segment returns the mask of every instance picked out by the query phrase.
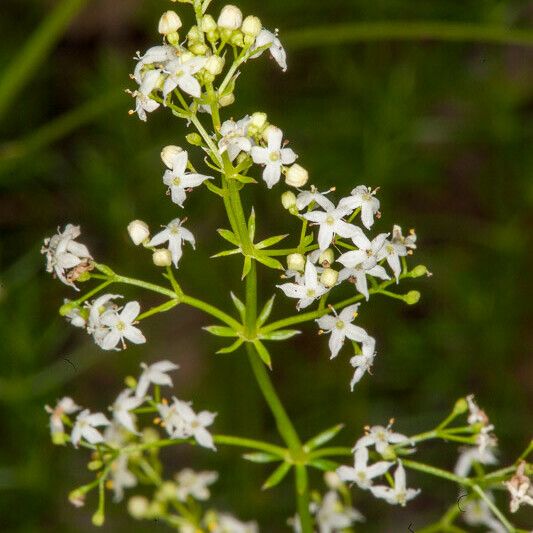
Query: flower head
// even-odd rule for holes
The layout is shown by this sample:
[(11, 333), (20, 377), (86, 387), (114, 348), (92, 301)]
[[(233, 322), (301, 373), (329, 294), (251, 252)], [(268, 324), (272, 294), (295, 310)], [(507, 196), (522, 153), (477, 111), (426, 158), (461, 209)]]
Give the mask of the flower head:
[(201, 95), (201, 85), (194, 75), (198, 73), (205, 65), (208, 58), (196, 56), (187, 57), (181, 56), (176, 59), (169, 62), (164, 66), (164, 71), (167, 76), (163, 85), (163, 97), (165, 101), (167, 97), (177, 86), (184, 92), (198, 99)]
[(526, 461), (521, 461), (518, 466), (515, 473), (509, 481), (505, 482), (505, 486), (509, 492), (511, 498), (510, 503), (510, 512), (513, 513), (517, 512), (520, 506), (524, 504), (526, 505), (533, 506), (533, 489), (530, 478), (525, 474), (526, 468)]
[(367, 489), (371, 487), (373, 479), (383, 475), (391, 467), (393, 463), (384, 461), (380, 461), (368, 466), (369, 451), (367, 447), (362, 447), (355, 450), (354, 467), (342, 466), (337, 469), (337, 473), (342, 481), (352, 483), (356, 483), (361, 489)]
[(168, 241), (168, 248), (171, 253), (174, 266), (177, 268), (182, 255), (182, 241), (188, 241), (195, 248), (195, 240), (193, 234), (188, 230), (182, 226), (183, 222), (178, 218), (174, 218), (165, 228), (165, 229), (158, 233), (149, 241), (148, 246), (157, 246)]
[(142, 404), (145, 398), (132, 397), (133, 390), (129, 389), (126, 389), (119, 394), (111, 408), (115, 421), (132, 433), (138, 434), (137, 428), (136, 428), (134, 415), (130, 412)]
[(111, 350), (116, 349), (119, 344), (125, 349), (127, 340), (135, 344), (142, 344), (146, 342), (146, 339), (140, 330), (134, 326), (136, 319), (140, 312), (140, 306), (138, 302), (133, 301), (128, 303), (120, 310), (116, 310), (112, 309), (104, 312), (99, 319), (100, 325), (107, 329), (107, 333), (103, 336), (99, 344), (103, 350)]
[(362, 232), (358, 227), (344, 221), (343, 218), (349, 213), (349, 209), (339, 207), (323, 211), (312, 211), (303, 215), (304, 218), (319, 225), (318, 241), (320, 250), (326, 250), (331, 243), (335, 235), (345, 238), (353, 238), (357, 233)]
[(377, 190), (372, 191), (371, 189), (365, 186), (361, 185), (352, 190), (350, 196), (343, 198), (340, 202), (341, 207), (349, 207), (352, 211), (358, 208), (361, 208), (361, 219), (364, 226), (368, 229), (370, 229), (374, 222), (374, 215), (379, 212), (380, 203), (378, 199), (374, 196)]
[(125, 488), (131, 488), (137, 485), (137, 479), (133, 473), (128, 470), (128, 455), (122, 454), (112, 463), (110, 473), (111, 483), (114, 494), (114, 502), (120, 502), (123, 498)]
[(100, 426), (106, 426), (110, 424), (110, 422), (104, 414), (100, 413), (91, 414), (89, 410), (85, 408), (76, 418), (71, 435), (71, 442), (76, 449), (82, 438), (89, 443), (94, 444), (104, 442), (104, 438), (100, 432), (96, 428)]
[(350, 385), (351, 390), (353, 391), (355, 386), (362, 378), (366, 371), (369, 373), (374, 361), (376, 353), (375, 350), (375, 340), (370, 336), (368, 341), (362, 343), (362, 353), (354, 356), (350, 359), (350, 363), (355, 369), (355, 371), (352, 379)]
[(319, 533), (333, 533), (343, 531), (351, 526), (355, 522), (365, 521), (364, 516), (357, 510), (350, 506), (343, 504), (337, 492), (332, 490), (326, 493), (319, 505), (313, 505), (312, 509), (314, 512), (319, 530)]
[(375, 446), (376, 451), (382, 455), (385, 453), (390, 444), (410, 443), (409, 439), (404, 435), (391, 431), (392, 424), (392, 420), (387, 427), (381, 426), (379, 425), (365, 428), (366, 432), (366, 435), (360, 438), (356, 443), (353, 450), (354, 452), (363, 447)]
[(248, 134), (248, 126), (251, 120), (248, 115), (238, 121), (228, 120), (221, 125), (220, 132), (222, 137), (218, 144), (219, 149), (221, 153), (227, 152), (229, 158), (232, 163), (241, 152), (249, 153), (252, 148), (252, 141)]
[(167, 360), (163, 360), (148, 366), (144, 363), (140, 363), (143, 370), (138, 380), (135, 395), (138, 398), (144, 398), (151, 383), (158, 385), (168, 386), (172, 386), (173, 384), (171, 377), (167, 375), (167, 373), (178, 369), (179, 366)]
[(398, 466), (394, 475), (394, 487), (382, 486), (373, 486), (369, 488), (375, 497), (383, 499), (392, 505), (398, 504), (404, 507), (408, 501), (416, 497), (419, 493), (421, 489), (412, 489), (406, 487), (406, 477), (405, 470), (400, 459), (398, 461)]
[(324, 209), (326, 211), (330, 211), (335, 208), (334, 204), (325, 195), (329, 193), (332, 189), (321, 193), (312, 185), (310, 191), (300, 191), (296, 199), (296, 208), (300, 211), (307, 207), (313, 202), (314, 202)]
[(318, 279), (318, 273), (316, 268), (311, 261), (307, 260), (303, 279), (296, 277), (297, 283), (287, 283), (276, 286), (279, 288), (289, 297), (298, 299), (297, 308), (302, 309), (307, 307), (315, 300), (328, 291), (328, 289), (321, 284)]

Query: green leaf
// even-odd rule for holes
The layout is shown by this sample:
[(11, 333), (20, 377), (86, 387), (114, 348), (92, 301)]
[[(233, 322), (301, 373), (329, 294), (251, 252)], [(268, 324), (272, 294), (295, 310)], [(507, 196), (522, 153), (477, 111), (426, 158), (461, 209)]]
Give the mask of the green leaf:
[(313, 242), (314, 239), (314, 235), (311, 233), (305, 236), (303, 242), (304, 246), (308, 246), (309, 245)]
[(247, 256), (246, 256), (244, 260), (243, 269), (241, 279), (242, 280), (247, 276), (250, 271), (252, 265), (251, 261), (251, 257)]
[(238, 249), (225, 250), (211, 256), (211, 258), (216, 258), (233, 255), (237, 254), (242, 252), (241, 248), (236, 248)]
[(269, 333), (261, 334), (261, 339), (275, 341), (283, 341), (292, 338), (292, 337), (301, 333), (301, 331), (297, 330), (279, 330)]
[(272, 488), (280, 483), (290, 470), (292, 465), (288, 463), (283, 463), (272, 473), (264, 483), (261, 490), (266, 490)]
[(250, 240), (253, 243), (255, 237), (256, 223), (255, 209), (252, 207), (250, 216), (248, 220), (248, 232)]
[(254, 246), (258, 249), (260, 249), (267, 248), (276, 244), (287, 237), (289, 235), (287, 234), (283, 234), (285, 235), (280, 235), (271, 237), (259, 242)]
[(272, 454), (264, 452), (255, 452), (253, 453), (243, 454), (243, 458), (249, 461), (256, 463), (269, 463), (278, 461), (283, 460), (279, 456)]
[(254, 256), (256, 260), (268, 267), (274, 269), (280, 270), (284, 270), (284, 268), (282, 264), (277, 260), (271, 257), (266, 256), (261, 254), (258, 254)]
[(231, 328), (224, 326), (214, 325), (212, 326), (207, 326), (202, 328), (213, 335), (223, 337), (237, 337), (238, 333)]
[(305, 443), (305, 447), (311, 450), (315, 449), (323, 445), (331, 440), (344, 428), (344, 424), (338, 424), (318, 434)]
[(253, 343), (257, 351), (259, 356), (269, 369), (272, 369), (272, 366), (271, 357), (268, 351), (264, 345), (258, 340), (254, 340)]
[(230, 179), (233, 179), (243, 184), (255, 184), (258, 182), (254, 178), (240, 174), (233, 174), (227, 177)]
[(339, 463), (330, 460), (324, 459), (315, 459), (310, 462), (309, 465), (317, 469), (324, 471), (334, 471), (338, 468), (339, 464)]
[(266, 303), (260, 313), (257, 319), (257, 327), (261, 327), (266, 321), (269, 317), (271, 313), (276, 295), (274, 294)]
[(232, 292), (230, 292), (230, 295), (235, 306), (238, 311), (241, 318), (241, 322), (245, 320), (245, 316), (246, 310), (244, 303)]
[(218, 354), (226, 354), (231, 353), (235, 351), (242, 345), (244, 341), (240, 338), (239, 337), (234, 343), (227, 347), (221, 349), (216, 352)]
[(228, 95), (234, 92), (236, 81), (238, 77), (239, 74), (235, 74), (226, 86), (223, 92), (220, 96)]
[(220, 188), (215, 185), (208, 180), (204, 181), (205, 186), (212, 192), (216, 194), (221, 197), (224, 197), (225, 195), (224, 191)]
[(240, 242), (238, 238), (232, 231), (225, 229), (217, 229), (217, 233), (223, 238), (229, 242), (235, 245), (240, 247)]

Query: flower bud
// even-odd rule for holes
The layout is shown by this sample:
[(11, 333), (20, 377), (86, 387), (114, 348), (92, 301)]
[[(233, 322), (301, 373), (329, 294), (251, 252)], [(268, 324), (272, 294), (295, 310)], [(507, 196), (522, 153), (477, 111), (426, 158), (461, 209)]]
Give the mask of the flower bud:
[(155, 265), (161, 267), (166, 267), (172, 265), (172, 259), (171, 252), (167, 249), (157, 249), (153, 254), (152, 258)]
[(271, 131), (275, 131), (280, 129), (277, 127), (271, 124), (270, 124), (263, 130), (262, 135), (263, 138), (265, 142), (268, 142), (268, 138)]
[(320, 253), (318, 261), (321, 266), (328, 268), (334, 261), (334, 253), (332, 249), (328, 248)]
[(165, 506), (162, 502), (154, 501), (149, 504), (148, 508), (144, 517), (148, 519), (155, 519), (165, 515)]
[(309, 176), (307, 170), (298, 164), (294, 164), (287, 170), (286, 174), (285, 183), (290, 186), (297, 187), (297, 188), (302, 187), (307, 183)]
[(297, 271), (301, 272), (305, 269), (306, 259), (302, 254), (298, 253), (294, 253), (287, 256), (287, 265), (289, 270)]
[(235, 30), (234, 33), (233, 31), (229, 40), (230, 44), (234, 45), (238, 47), (243, 47), (244, 45), (244, 36), (240, 30)]
[(187, 39), (190, 45), (193, 44), (198, 43), (202, 43), (203, 41), (203, 35), (202, 33), (196, 25), (193, 25), (189, 30), (187, 34)]
[(93, 514), (92, 519), (92, 524), (97, 527), (99, 527), (103, 525), (105, 520), (105, 516), (103, 510), (99, 509)]
[(342, 487), (343, 485), (342, 481), (339, 476), (335, 471), (330, 471), (325, 473), (324, 478), (326, 484), (330, 489), (335, 490), (336, 490)]
[(237, 29), (241, 26), (243, 18), (242, 13), (239, 8), (233, 5), (226, 5), (221, 11), (217, 23), (220, 28), (233, 31)]
[(218, 27), (217, 24), (214, 19), (211, 15), (204, 15), (201, 21), (200, 27), (203, 32), (208, 34), (216, 31)]
[(170, 481), (165, 481), (160, 487), (158, 491), (156, 492), (155, 497), (157, 500), (162, 501), (172, 500), (176, 495), (177, 486), (174, 482)]
[(127, 507), (129, 513), (133, 518), (138, 520), (143, 519), (147, 511), (149, 506), (149, 502), (146, 497), (137, 495), (132, 497), (128, 500)]
[(296, 205), (296, 198), (295, 194), (291, 191), (285, 191), (281, 196), (281, 202), (284, 208), (288, 210), (295, 207)]
[(185, 136), (188, 143), (194, 146), (202, 146), (203, 143), (202, 138), (198, 133), (191, 133)]
[(143, 443), (147, 444), (151, 444), (154, 443), (159, 440), (160, 436), (158, 432), (155, 428), (151, 427), (147, 427), (143, 429), (141, 438)]
[(75, 489), (69, 493), (68, 498), (70, 503), (76, 507), (80, 507), (84, 506), (85, 502), (85, 493), (83, 490), (79, 489)]
[(248, 125), (248, 132), (250, 136), (255, 136), (261, 134), (263, 129), (267, 126), (267, 117), (266, 113), (261, 112), (257, 112), (251, 115), (250, 121)]
[(163, 148), (160, 155), (162, 160), (166, 166), (170, 169), (172, 169), (174, 159), (179, 153), (183, 151), (181, 147), (173, 145), (168, 145)]
[(182, 23), (180, 18), (175, 11), (170, 10), (163, 13), (159, 21), (158, 29), (159, 33), (163, 35), (167, 35), (178, 31), (182, 27)]
[(224, 67), (225, 62), (223, 58), (215, 55), (211, 55), (207, 60), (204, 67), (206, 71), (215, 76), (221, 73)]
[(418, 266), (414, 267), (410, 273), (411, 278), (417, 278), (426, 275), (430, 276), (431, 275), (428, 270), (426, 266), (422, 265), (416, 265)]
[(221, 107), (225, 107), (230, 105), (234, 103), (235, 99), (235, 97), (233, 93), (229, 93), (219, 98), (219, 103)]
[(208, 50), (209, 50), (208, 46), (204, 43), (198, 42), (194, 42), (196, 43), (189, 44), (189, 50), (195, 55), (201, 56), (205, 55)]
[(132, 376), (130, 375), (125, 377), (124, 382), (126, 386), (127, 387), (131, 389), (135, 389), (137, 385), (137, 380)]
[(413, 290), (404, 295), (404, 299), (405, 303), (409, 305), (413, 305), (417, 303), (420, 299), (421, 295), (419, 291)]
[(87, 466), (88, 470), (93, 471), (99, 470), (103, 465), (102, 461), (98, 460), (92, 460), (94, 461), (90, 461)]
[(455, 404), (453, 409), (453, 413), (456, 415), (460, 415), (468, 411), (468, 404), (465, 398), (459, 398), (461, 399), (457, 400)]
[(325, 268), (320, 277), (320, 281), (325, 287), (330, 288), (334, 286), (337, 282), (339, 274), (338, 271), (334, 270), (330, 268)]
[(144, 221), (140, 220), (134, 220), (128, 224), (127, 230), (131, 239), (136, 246), (144, 242), (148, 239), (150, 235), (150, 231), (148, 225)]
[(258, 17), (249, 15), (245, 18), (242, 24), (241, 30), (244, 35), (254, 38), (260, 33), (262, 29), (262, 25), (261, 21)]

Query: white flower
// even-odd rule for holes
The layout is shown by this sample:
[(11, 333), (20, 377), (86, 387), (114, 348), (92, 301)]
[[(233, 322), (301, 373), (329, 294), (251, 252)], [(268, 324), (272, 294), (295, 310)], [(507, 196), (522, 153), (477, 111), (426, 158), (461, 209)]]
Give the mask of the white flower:
[(344, 343), (346, 337), (357, 342), (368, 342), (370, 338), (366, 331), (360, 327), (353, 324), (352, 323), (357, 315), (357, 310), (360, 304), (354, 304), (343, 309), (340, 314), (335, 316), (325, 315), (316, 320), (321, 329), (331, 334), (329, 340), (329, 346), (331, 353), (331, 359), (335, 358), (338, 354)]
[(256, 522), (251, 522), (245, 523), (226, 513), (217, 513), (217, 521), (209, 525), (209, 529), (210, 533), (258, 533), (259, 531)]
[[(282, 69), (284, 73), (287, 69), (287, 58), (286, 53), (277, 35), (263, 28), (257, 37), (252, 50), (254, 50), (270, 44), (269, 50), (272, 57)], [(262, 51), (252, 56), (254, 58), (262, 55)]]
[(248, 115), (238, 121), (228, 120), (221, 125), (220, 132), (222, 137), (218, 144), (219, 149), (221, 154), (227, 151), (229, 159), (233, 162), (240, 152), (244, 152), (249, 153), (252, 148), (252, 142), (247, 133), (251, 118)]
[(469, 394), (466, 398), (469, 410), (469, 415), (467, 420), (470, 425), (480, 423), (484, 426), (489, 425), (489, 419), (486, 413), (481, 409), (480, 409), (475, 401), (475, 398), (473, 394)]
[(287, 171), (286, 176), (285, 183), (290, 186), (297, 187), (303, 187), (307, 183), (309, 176), (308, 171), (304, 168), (298, 164), (293, 164)]
[(417, 237), (414, 229), (409, 230), (409, 235), (404, 237), (402, 233), (402, 228), (398, 225), (394, 225), (392, 235), (392, 242), (395, 244), (401, 244), (407, 248), (413, 250), (417, 248), (416, 243)]
[[(71, 307), (65, 317), (72, 326), (80, 328), (86, 328), (87, 324), (87, 320), (85, 316), (81, 312), (81, 310), (77, 307)], [(68, 299), (64, 299), (64, 305), (68, 304), (72, 301)]]
[[(489, 507), (486, 501), (479, 499), (471, 500), (466, 503), (462, 517), (466, 523), (472, 526), (478, 526), (483, 525), (490, 528), (490, 533), (506, 533), (507, 529), (493, 516)], [(491, 494), (487, 492), (487, 496), (492, 500), (494, 499)]]
[(208, 486), (214, 483), (218, 478), (218, 473), (210, 471), (198, 472), (193, 471), (192, 469), (187, 468), (180, 471), (175, 477), (177, 484), (177, 489), (176, 496), (179, 501), (185, 502), (190, 495), (196, 500), (201, 501), (207, 501), (210, 497), (210, 493)]
[(151, 383), (162, 386), (172, 386), (173, 384), (171, 377), (166, 373), (178, 369), (179, 366), (167, 360), (163, 360), (148, 366), (144, 363), (140, 363), (143, 370), (138, 380), (135, 395), (138, 398), (144, 398)]
[(364, 226), (368, 229), (370, 229), (374, 222), (374, 215), (379, 212), (380, 203), (378, 199), (374, 196), (377, 190), (372, 191), (371, 189), (365, 186), (361, 185), (351, 191), (351, 196), (343, 198), (340, 202), (341, 206), (350, 208), (352, 211), (358, 208), (361, 208), (361, 219)]
[(188, 155), (187, 151), (183, 150), (174, 155), (167, 163), (169, 170), (166, 170), (163, 179), (164, 184), (168, 186), (171, 194), (172, 201), (181, 207), (186, 198), (186, 192), (190, 189), (201, 185), (206, 179), (214, 179), (209, 176), (193, 173), (186, 172), (188, 160)]
[(491, 449), (487, 447), (481, 450), (477, 447), (467, 447), (462, 449), (454, 469), (455, 474), (462, 477), (466, 477), (470, 471), (474, 463), (478, 463), (487, 465), (496, 464), (498, 461), (495, 455)]
[(297, 279), (297, 283), (288, 283), (277, 285), (285, 294), (286, 296), (299, 299), (297, 306), (298, 309), (302, 309), (307, 307), (315, 300), (328, 291), (328, 289), (319, 283), (317, 269), (309, 260), (307, 260), (303, 279)]
[(366, 435), (360, 438), (356, 443), (353, 449), (354, 452), (363, 447), (375, 446), (376, 451), (382, 455), (386, 452), (389, 444), (410, 443), (409, 439), (404, 435), (391, 431), (392, 422), (386, 427), (384, 427), (379, 425), (365, 428), (366, 431)]
[(320, 250), (326, 250), (332, 242), (335, 235), (338, 235), (344, 238), (353, 238), (359, 232), (363, 233), (359, 228), (341, 219), (349, 213), (349, 210), (341, 207), (337, 207), (326, 211), (312, 211), (303, 215), (304, 218), (319, 225), (318, 241)]
[(168, 94), (178, 87), (187, 94), (197, 98), (201, 97), (201, 86), (199, 81), (193, 76), (203, 68), (208, 58), (195, 56), (185, 60), (181, 57), (166, 64), (164, 71), (168, 75), (163, 85), (163, 97), (166, 101)]
[(283, 131), (276, 127), (270, 126), (266, 133), (267, 143), (267, 147), (253, 146), (251, 152), (254, 163), (265, 165), (263, 173), (263, 178), (269, 188), (271, 188), (280, 180), (281, 174), (281, 169), (282, 165), (288, 165), (293, 163), (298, 157), (291, 148), (282, 148)]
[(188, 436), (185, 431), (185, 424), (183, 419), (178, 412), (177, 401), (178, 401), (175, 397), (173, 403), (169, 405), (166, 401), (161, 403), (157, 404), (157, 409), (161, 418), (161, 424), (165, 429), (170, 437), (175, 438), (185, 438)]
[(150, 231), (148, 225), (144, 221), (140, 220), (134, 220), (128, 224), (127, 229), (129, 235), (132, 241), (136, 246), (142, 243), (147, 240), (150, 235)]
[(85, 304), (89, 312), (89, 316), (87, 326), (87, 332), (92, 335), (95, 342), (99, 346), (102, 344), (103, 340), (109, 332), (109, 328), (101, 322), (102, 317), (107, 313), (111, 313), (116, 311), (119, 307), (111, 300), (123, 297), (121, 295), (111, 294), (105, 294), (95, 299), (92, 303)]
[(69, 279), (68, 273), (73, 269), (93, 258), (86, 246), (74, 240), (81, 235), (80, 227), (71, 224), (67, 224), (62, 233), (58, 228), (58, 233), (51, 237), (44, 240), (44, 245), (41, 249), (41, 253), (46, 255), (47, 264), (46, 268), (47, 272), (53, 273), (65, 284), (76, 288), (72, 279)]
[(343, 268), (339, 273), (338, 282), (341, 282), (347, 279), (354, 282), (356, 289), (365, 296), (366, 300), (369, 300), (369, 295), (367, 279), (367, 275), (380, 278), (380, 279), (387, 280), (390, 278), (384, 269), (379, 265), (366, 269), (363, 262), (352, 268)]
[(164, 12), (159, 21), (158, 28), (158, 32), (163, 35), (167, 35), (178, 31), (182, 27), (182, 23), (180, 18), (175, 11), (171, 10)]
[(175, 267), (177, 268), (182, 255), (182, 241), (186, 241), (190, 242), (194, 250), (195, 244), (195, 240), (193, 234), (188, 230), (182, 226), (182, 223), (179, 218), (174, 218), (165, 228), (165, 229), (158, 233), (149, 241), (148, 246), (157, 246), (167, 241), (168, 241), (168, 248), (172, 255), (172, 259)]
[(131, 396), (133, 392), (131, 389), (126, 389), (120, 393), (116, 399), (111, 409), (115, 420), (129, 431), (135, 434), (139, 434), (136, 427), (134, 415), (130, 411), (140, 406), (143, 402), (145, 398), (133, 397)]
[(100, 432), (95, 428), (101, 426), (106, 426), (110, 424), (110, 422), (103, 413), (98, 413), (91, 414), (90, 410), (86, 409), (79, 413), (74, 424), (71, 435), (71, 442), (76, 449), (79, 443), (82, 438), (91, 444), (95, 444), (104, 442), (104, 438)]
[(319, 529), (319, 533), (339, 533), (350, 527), (355, 521), (364, 521), (363, 515), (358, 511), (352, 507), (343, 505), (336, 491), (328, 491), (315, 511), (316, 521)]
[(351, 237), (353, 243), (357, 246), (358, 250), (351, 250), (341, 255), (337, 260), (344, 266), (348, 268), (353, 268), (361, 264), (365, 270), (372, 268), (377, 264), (379, 251), (381, 251), (388, 236), (387, 232), (377, 235), (371, 242), (360, 229), (353, 225), (355, 229)]
[(62, 418), (64, 414), (67, 415), (71, 414), (81, 409), (70, 397), (64, 397), (60, 400), (59, 400), (54, 408), (47, 405), (45, 407), (46, 412), (50, 414), (50, 430), (52, 439), (56, 438), (62, 442), (62, 436), (65, 432)]
[(112, 487), (114, 494), (114, 502), (120, 502), (123, 498), (125, 488), (131, 488), (137, 485), (137, 479), (128, 469), (128, 455), (119, 455), (119, 457), (115, 460), (111, 466), (111, 475)]
[(229, 30), (234, 30), (239, 29), (241, 25), (243, 20), (243, 16), (241, 10), (237, 7), (233, 5), (227, 5), (222, 8), (219, 17), (217, 21), (217, 25), (221, 28)]
[(419, 493), (421, 489), (416, 489), (406, 488), (406, 475), (401, 460), (398, 460), (398, 466), (395, 472), (394, 479), (394, 486), (393, 488), (386, 486), (373, 486), (369, 488), (375, 497), (383, 499), (392, 505), (398, 504), (405, 506), (406, 502), (416, 497)]
[[(393, 272), (397, 282), (398, 282), (401, 269), (400, 257), (404, 257), (408, 255), (408, 250), (405, 244), (404, 244), (393, 237), (391, 241), (385, 240), (381, 249), (377, 253), (377, 261), (380, 261), (385, 258)], [(394, 226), (394, 228), (398, 228), (398, 226)], [(392, 234), (394, 235), (394, 229)]]
[(174, 46), (165, 45), (153, 47), (147, 50), (142, 57), (138, 52), (136, 58), (138, 61), (135, 68), (133, 77), (139, 85), (142, 83), (143, 77), (143, 70), (145, 66), (155, 64), (161, 68), (169, 61), (177, 59), (177, 52)]
[(371, 337), (369, 337), (369, 341), (362, 343), (362, 354), (353, 356), (350, 360), (350, 364), (356, 369), (350, 384), (351, 391), (353, 392), (355, 386), (362, 378), (365, 372), (369, 373), (374, 361), (376, 355), (375, 348), (375, 340)]
[(192, 436), (200, 446), (216, 450), (212, 436), (205, 427), (212, 425), (217, 414), (207, 411), (202, 411), (197, 414), (194, 412), (189, 403), (178, 400), (174, 401), (178, 413), (184, 423), (184, 430), (185, 436)]
[(317, 203), (321, 207), (326, 211), (334, 210), (334, 205), (325, 195), (332, 191), (331, 189), (322, 193), (317, 190), (315, 186), (311, 186), (310, 191), (301, 191), (298, 195), (296, 202), (296, 206), (299, 211), (305, 208), (313, 202)]
[(372, 484), (372, 480), (377, 477), (382, 476), (392, 466), (393, 462), (380, 461), (368, 466), (369, 453), (367, 446), (356, 449), (355, 454), (354, 467), (343, 466), (339, 467), (336, 471), (341, 480), (345, 482), (356, 483), (361, 489), (368, 489)]
[(100, 323), (104, 326), (108, 328), (108, 332), (103, 338), (100, 344), (101, 348), (105, 350), (114, 350), (120, 342), (124, 350), (126, 347), (125, 339), (135, 344), (141, 344), (146, 342), (146, 339), (140, 330), (133, 325), (140, 312), (140, 306), (138, 302), (133, 301), (127, 303), (120, 312), (112, 310), (104, 313), (100, 318)]
[(526, 462), (522, 460), (517, 468), (516, 472), (510, 480), (504, 483), (511, 497), (510, 504), (510, 512), (513, 513), (517, 512), (519, 508), (522, 504), (533, 506), (533, 489), (531, 485), (531, 481), (527, 475), (525, 475)]
[(161, 71), (157, 69), (155, 70), (151, 70), (145, 73), (138, 89), (131, 94), (136, 99), (135, 104), (135, 112), (138, 116), (140, 120), (145, 121), (147, 120), (147, 112), (149, 113), (154, 111), (161, 105), (150, 97), (150, 95), (157, 86), (161, 76)]

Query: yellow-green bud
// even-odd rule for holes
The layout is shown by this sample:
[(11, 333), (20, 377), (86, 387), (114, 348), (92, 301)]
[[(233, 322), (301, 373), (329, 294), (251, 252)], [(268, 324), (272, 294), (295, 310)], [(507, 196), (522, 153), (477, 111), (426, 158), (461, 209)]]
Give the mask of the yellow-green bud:
[(225, 107), (233, 104), (235, 100), (235, 97), (233, 93), (229, 93), (229, 94), (224, 95), (219, 98), (219, 103), (221, 107)]
[(330, 248), (328, 248), (320, 253), (318, 261), (320, 265), (327, 268), (328, 267), (334, 262), (334, 251)]
[(455, 415), (459, 415), (464, 413), (468, 411), (468, 404), (465, 398), (461, 398), (455, 403), (453, 411)]
[(339, 274), (336, 270), (329, 268), (325, 268), (320, 277), (320, 281), (325, 287), (330, 288), (334, 286), (337, 282)]
[(296, 205), (296, 195), (291, 191), (285, 191), (281, 196), (281, 202), (284, 208), (290, 210), (290, 209), (295, 207)]
[(343, 486), (342, 480), (340, 478), (338, 474), (334, 471), (329, 471), (324, 475), (324, 479), (328, 487), (333, 490), (336, 490)]
[(76, 507), (82, 507), (85, 503), (85, 492), (79, 489), (74, 489), (76, 490), (71, 491), (68, 496), (69, 502)]
[(257, 112), (252, 114), (250, 121), (248, 125), (248, 130), (249, 134), (253, 136), (256, 135), (260, 135), (265, 127), (267, 126), (267, 114), (262, 112)]
[(145, 518), (147, 518), (152, 519), (157, 518), (165, 514), (165, 506), (162, 502), (154, 501), (149, 504), (149, 506), (147, 510), (146, 509)]
[(194, 146), (202, 146), (203, 142), (202, 137), (197, 133), (191, 133), (185, 136), (188, 143)]
[(211, 55), (207, 60), (204, 67), (206, 71), (215, 76), (221, 73), (224, 67), (225, 62), (223, 58), (215, 55)]
[(430, 273), (429, 272), (426, 266), (422, 265), (417, 265), (417, 266), (413, 268), (410, 274), (412, 278), (416, 278), (420, 277), (424, 275), (428, 275)]
[(204, 43), (199, 42), (195, 42), (190, 44), (189, 45), (189, 49), (194, 55), (203, 56), (209, 50), (208, 46)]
[(172, 169), (174, 159), (179, 153), (183, 151), (181, 147), (173, 145), (168, 145), (163, 148), (160, 155), (163, 162), (168, 168)]
[(217, 24), (214, 19), (211, 15), (204, 15), (201, 21), (201, 22), (200, 26), (203, 32), (208, 33), (215, 32), (218, 28)]
[(103, 465), (102, 461), (98, 460), (93, 460), (95, 461), (90, 461), (87, 466), (88, 470), (93, 471), (99, 470)]
[(53, 445), (65, 445), (67, 442), (67, 434), (66, 434), (62, 432), (53, 432), (51, 436)]
[(232, 31), (238, 29), (241, 25), (243, 20), (243, 16), (241, 10), (237, 7), (233, 5), (226, 5), (222, 9), (218, 19), (217, 23), (220, 28)]
[(179, 33), (177, 32), (173, 32), (166, 35), (166, 39), (168, 43), (174, 46), (178, 46), (180, 44), (180, 40)]
[(128, 500), (127, 507), (129, 514), (135, 519), (139, 520), (144, 518), (148, 510), (149, 506), (149, 502), (147, 498), (143, 496), (138, 495), (132, 497)]
[(182, 23), (180, 18), (175, 11), (170, 10), (163, 13), (159, 21), (158, 29), (159, 33), (163, 35), (167, 35), (178, 31), (182, 27)]
[(241, 30), (245, 36), (248, 36), (254, 38), (260, 33), (262, 29), (262, 25), (261, 21), (258, 17), (250, 15), (245, 18), (242, 24)]
[(93, 515), (92, 518), (92, 524), (97, 527), (99, 527), (103, 525), (105, 520), (105, 516), (103, 510), (98, 509)]
[(176, 484), (170, 481), (165, 481), (160, 487), (155, 496), (159, 501), (165, 501), (173, 499), (176, 495), (177, 488)]
[(413, 290), (404, 295), (404, 301), (409, 305), (413, 305), (417, 303), (420, 299), (421, 295), (419, 291)]
[(159, 440), (160, 436), (158, 432), (155, 428), (151, 427), (147, 427), (143, 429), (142, 434), (142, 442), (146, 444), (151, 444)]
[(287, 170), (286, 174), (285, 183), (290, 186), (298, 188), (303, 187), (307, 183), (309, 176), (307, 170), (298, 164), (294, 164)]
[(287, 263), (288, 269), (294, 271), (303, 272), (306, 263), (306, 259), (302, 254), (298, 253), (294, 253), (287, 256)]
[(190, 29), (187, 34), (187, 39), (189, 43), (189, 44), (200, 43), (203, 41), (203, 35), (202, 33), (196, 25), (195, 25), (190, 28)]
[(153, 254), (152, 259), (155, 266), (162, 267), (166, 267), (172, 265), (172, 257), (171, 252), (167, 249), (157, 249)]
[(134, 220), (128, 224), (127, 230), (131, 239), (136, 246), (144, 242), (148, 239), (150, 235), (150, 231), (148, 225), (144, 221), (140, 220)]
[(137, 385), (137, 381), (133, 376), (129, 375), (125, 377), (124, 382), (126, 386), (127, 387), (131, 389), (135, 389)]
[(231, 35), (229, 42), (234, 45), (239, 47), (243, 47), (244, 45), (244, 37), (241, 31), (239, 30), (235, 30)]

